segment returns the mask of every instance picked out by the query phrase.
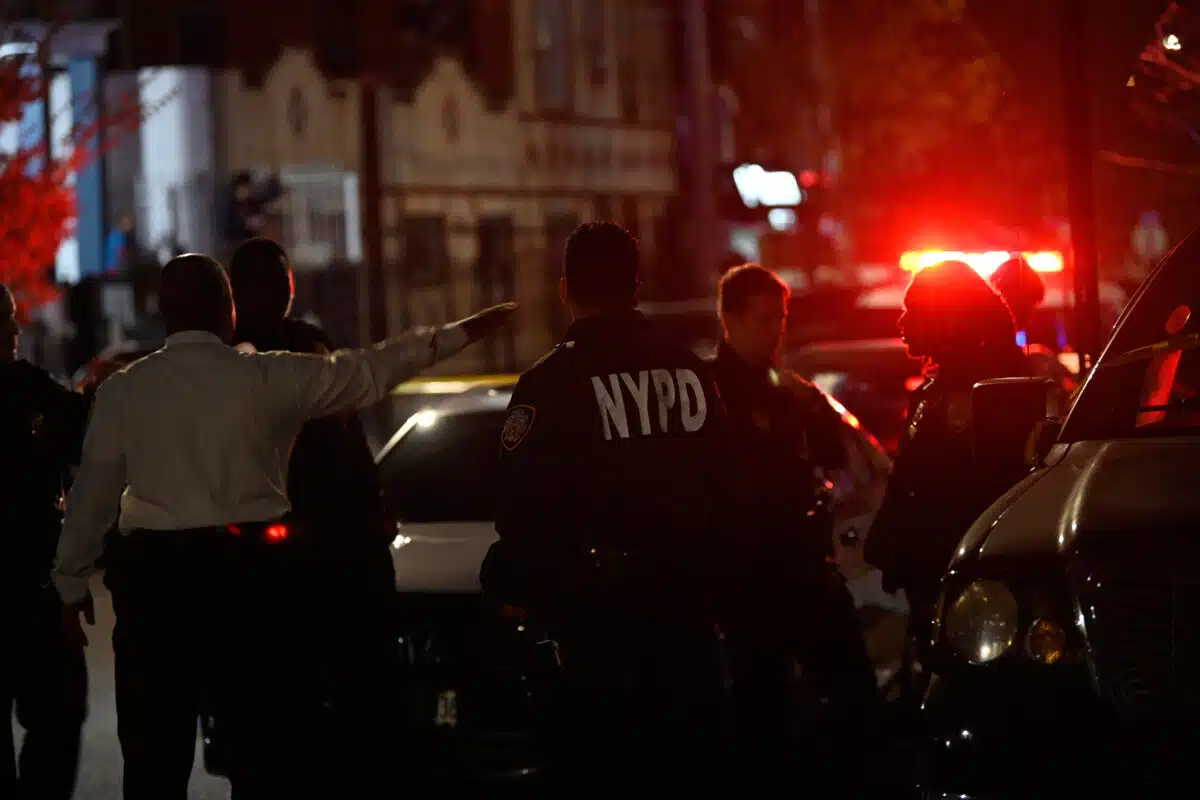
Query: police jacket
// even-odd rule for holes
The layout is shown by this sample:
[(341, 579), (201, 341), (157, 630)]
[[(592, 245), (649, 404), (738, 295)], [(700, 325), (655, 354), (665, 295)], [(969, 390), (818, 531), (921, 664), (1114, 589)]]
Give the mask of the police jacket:
[(722, 562), (735, 537), (729, 484), (736, 474), (723, 406), (702, 361), (690, 351), (660, 341), (639, 311), (633, 309), (579, 320), (570, 327), (563, 342), (519, 378), (500, 439), (501, 459), (496, 527), (500, 539), (489, 551), (480, 573), (484, 591), (492, 600), (524, 608), (554, 623), (570, 626), (593, 613), (639, 619), (713, 614), (723, 581)]
[[(384, 529), (384, 517), (373, 456), (358, 416), (352, 415), (315, 419), (303, 427), (292, 450), (288, 471), (288, 497), (294, 512), (309, 536), (318, 538), (323, 553), (355, 560), (370, 556), (387, 557), (386, 545), (390, 539)], [(323, 330), (306, 322), (288, 319), (277, 326), (256, 328), (240, 325), (235, 340), (252, 344), (259, 352), (277, 350), (306, 353), (332, 352), (336, 347)]]
[(3, 511), (3, 520), (0, 524), (0, 587), (8, 589), (36, 588), (48, 581), (62, 521), (62, 498), (70, 467), (78, 465), (88, 410), (84, 396), (60, 386), (45, 371), (29, 362), (19, 360), (0, 364), (0, 507)]
[(833, 550), (828, 516), (808, 514), (814, 509), (823, 480), (816, 477), (817, 468), (832, 471), (845, 467), (840, 418), (820, 391), (794, 373), (780, 370), (770, 364), (750, 364), (723, 343), (710, 366), (728, 413), (731, 432), (742, 457), (750, 503), (742, 535), (743, 566), (748, 572), (739, 583), (751, 592), (738, 607), (750, 612), (741, 625), (777, 639), (784, 630), (793, 631), (798, 627), (779, 618), (812, 612), (814, 594), (829, 588), (830, 572), (825, 557)]
[(761, 507), (779, 510), (777, 524), (795, 527), (795, 520), (804, 516), (791, 513), (796, 510), (805, 511), (816, 483), (810, 479), (817, 468), (832, 472), (845, 466), (845, 451), (842, 444), (840, 418), (817, 388), (793, 372), (781, 370), (770, 364), (751, 364), (740, 357), (726, 344), (722, 343), (711, 365), (714, 378), (727, 410), (731, 430), (750, 473), (750, 488)]
[(932, 602), (937, 585), (963, 535), (979, 515), (1010, 486), (986, 465), (975, 462), (972, 451), (971, 388), (980, 380), (1027, 375), (1029, 369), (1020, 350), (1014, 347), (985, 355), (968, 364), (952, 368), (941, 368), (911, 395), (907, 426), (896, 456), (886, 495), (865, 543), (865, 559), (881, 569), (888, 586), (906, 588), (915, 604)]

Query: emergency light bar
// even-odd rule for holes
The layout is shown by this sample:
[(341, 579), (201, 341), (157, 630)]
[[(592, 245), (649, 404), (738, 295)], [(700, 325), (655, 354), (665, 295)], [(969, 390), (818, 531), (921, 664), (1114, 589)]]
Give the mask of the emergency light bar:
[[(948, 261), (960, 261), (971, 266), (984, 278), (988, 278), (996, 269), (1016, 254), (1008, 251), (968, 252), (932, 250), (904, 252), (900, 258), (900, 266), (904, 271), (913, 272)], [(1057, 251), (1020, 252), (1033, 271), (1051, 273), (1063, 271), (1064, 261), (1062, 253)]]

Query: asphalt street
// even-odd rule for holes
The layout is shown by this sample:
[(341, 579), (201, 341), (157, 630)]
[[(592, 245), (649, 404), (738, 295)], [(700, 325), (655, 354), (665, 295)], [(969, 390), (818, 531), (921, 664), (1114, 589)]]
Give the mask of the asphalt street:
[[(90, 686), (90, 713), (84, 731), (83, 751), (76, 800), (121, 800), (122, 761), (117, 735), (111, 640), (113, 617), (110, 597), (98, 578), (93, 585), (96, 610), (96, 627), (88, 629), (89, 642), (88, 659)], [(229, 793), (228, 782), (208, 775), (203, 770), (198, 746), (188, 796), (189, 800), (227, 800)], [(22, 732), (16, 727), (18, 740)]]

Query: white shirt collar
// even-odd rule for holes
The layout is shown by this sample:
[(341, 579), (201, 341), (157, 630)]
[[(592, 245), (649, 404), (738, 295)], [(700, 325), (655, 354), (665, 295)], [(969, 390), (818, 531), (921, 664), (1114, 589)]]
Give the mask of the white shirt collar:
[(166, 346), (178, 344), (212, 343), (224, 345), (225, 344), (219, 337), (212, 333), (206, 331), (194, 330), (182, 331), (167, 336), (165, 342)]

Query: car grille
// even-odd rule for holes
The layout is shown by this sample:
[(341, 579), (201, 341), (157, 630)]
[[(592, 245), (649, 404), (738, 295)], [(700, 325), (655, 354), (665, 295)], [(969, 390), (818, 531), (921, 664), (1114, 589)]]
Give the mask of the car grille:
[(1151, 556), (1143, 559), (1125, 552), (1092, 555), (1085, 563), (1075, 582), (1087, 636), (1090, 664), (1099, 691), (1122, 719), (1152, 721), (1194, 717), (1200, 710), (1200, 683), (1195, 678), (1195, 671), (1200, 665), (1200, 569), (1199, 553), (1171, 553), (1178, 548), (1158, 548), (1142, 539), (1135, 546)]

